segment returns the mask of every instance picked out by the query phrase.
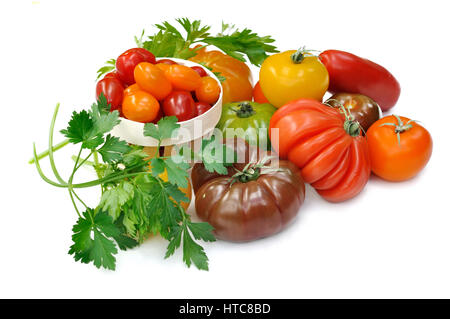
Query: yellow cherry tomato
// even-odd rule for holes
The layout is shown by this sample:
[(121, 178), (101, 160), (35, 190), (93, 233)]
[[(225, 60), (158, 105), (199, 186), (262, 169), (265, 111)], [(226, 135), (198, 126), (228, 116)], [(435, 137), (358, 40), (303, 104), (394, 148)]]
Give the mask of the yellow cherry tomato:
[(259, 81), (263, 94), (271, 104), (278, 108), (284, 105), (288, 102), (302, 98), (307, 98), (321, 101), (328, 88), (329, 82), (329, 76), (327, 70), (318, 57), (313, 56), (303, 49), (297, 51), (291, 50), (269, 56), (263, 63), (260, 70)]

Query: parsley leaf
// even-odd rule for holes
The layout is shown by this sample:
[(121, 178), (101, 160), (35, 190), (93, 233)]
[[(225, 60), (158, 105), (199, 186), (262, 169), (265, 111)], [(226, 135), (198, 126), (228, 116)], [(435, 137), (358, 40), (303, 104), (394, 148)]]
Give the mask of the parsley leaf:
[(219, 174), (225, 175), (229, 172), (226, 167), (230, 165), (226, 160), (230, 158), (235, 158), (236, 155), (234, 151), (225, 145), (217, 141), (214, 136), (209, 139), (202, 139), (202, 147), (200, 156), (204, 165), (206, 170), (210, 172), (216, 172)]
[(186, 222), (183, 225), (183, 259), (187, 266), (190, 267), (192, 262), (199, 270), (208, 270), (208, 259), (204, 251), (202, 246), (199, 245), (193, 240), (188, 231)]
[(99, 204), (99, 208), (106, 212), (115, 220), (118, 218), (121, 212), (121, 207), (128, 201), (133, 197), (134, 192), (134, 188), (131, 182), (123, 181), (115, 186), (108, 189), (103, 193)]
[[(94, 211), (91, 209), (87, 209), (73, 227), (73, 232), (72, 239), (74, 243), (70, 248), (69, 254), (73, 255), (76, 261), (81, 260), (81, 262), (86, 263), (93, 262), (97, 268), (103, 267), (106, 269), (114, 270), (116, 260), (114, 256), (118, 252), (114, 241), (107, 237), (116, 237), (122, 239), (120, 229), (116, 227), (112, 221), (112, 218), (103, 212), (99, 212), (94, 217)], [(127, 242), (127, 246), (132, 243)], [(120, 245), (124, 245), (122, 241)]]
[(110, 59), (104, 64), (106, 65), (102, 67), (98, 70), (97, 71), (97, 76), (96, 80), (97, 80), (102, 76), (107, 73), (111, 72), (111, 71), (115, 70), (116, 59)]
[(105, 143), (98, 150), (98, 151), (102, 157), (103, 161), (107, 163), (111, 163), (116, 162), (122, 159), (123, 155), (131, 149), (126, 141), (121, 140), (116, 137), (112, 137), (109, 133), (106, 137)]
[(160, 142), (165, 139), (170, 138), (175, 135), (177, 130), (181, 125), (177, 123), (178, 119), (174, 116), (166, 116), (159, 120), (157, 124), (158, 126), (152, 123), (146, 123), (144, 127), (144, 136), (152, 137), (156, 139)]

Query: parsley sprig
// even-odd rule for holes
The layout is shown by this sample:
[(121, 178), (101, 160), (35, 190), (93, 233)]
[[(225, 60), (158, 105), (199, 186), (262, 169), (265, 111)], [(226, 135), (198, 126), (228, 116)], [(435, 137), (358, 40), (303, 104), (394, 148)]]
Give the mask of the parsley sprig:
[[(208, 46), (213, 46), (221, 50), (225, 53), (243, 62), (247, 60), (258, 67), (268, 57), (267, 53), (274, 53), (279, 52), (273, 44), (276, 41), (270, 36), (261, 36), (247, 28), (240, 30), (231, 24), (226, 24), (222, 22), (222, 27), (221, 31), (215, 35), (211, 35), (211, 26), (203, 25), (200, 20), (191, 20), (187, 18), (177, 18), (177, 25), (172, 24), (167, 21), (155, 25), (157, 32), (149, 36), (145, 40), (145, 31), (144, 29), (139, 37), (134, 37), (135, 42), (138, 47), (147, 49), (157, 57), (171, 57), (184, 59), (188, 59), (196, 55), (198, 50)], [(115, 60), (110, 59), (105, 65), (97, 71), (97, 79), (103, 75), (113, 70)]]
[[(49, 140), (49, 149), (41, 156), (37, 156), (35, 144), (33, 161), (42, 179), (53, 186), (67, 189), (79, 219), (73, 227), (72, 244), (69, 251), (76, 261), (92, 263), (97, 267), (115, 270), (117, 250), (127, 250), (140, 244), (151, 234), (159, 234), (169, 241), (165, 258), (172, 256), (177, 248), (183, 246), (183, 260), (189, 268), (192, 263), (199, 269), (208, 270), (208, 259), (199, 241), (209, 242), (216, 241), (212, 233), (213, 229), (208, 223), (193, 222), (182, 206), (188, 199), (180, 189), (187, 186), (189, 165), (184, 157), (180, 155), (149, 158), (142, 147), (130, 145), (109, 133), (120, 122), (118, 110), (112, 112), (105, 98), (102, 94), (90, 109), (73, 113), (67, 127), (60, 132), (68, 139), (59, 145), (73, 144), (79, 146), (78, 155), (73, 157), (75, 163), (67, 180), (62, 177), (56, 167), (54, 159), (53, 133), (59, 105), (57, 105), (51, 122)], [(155, 138), (159, 143), (175, 134), (179, 127), (176, 117), (164, 117), (156, 125), (149, 123), (145, 125), (144, 135)], [(86, 204), (78, 194), (78, 188), (100, 186), (102, 193), (99, 203), (93, 207)], [(222, 159), (217, 156), (205, 154), (203, 146), (201, 153), (190, 152), (197, 158), (208, 160), (208, 168), (220, 172), (226, 172)], [(84, 164), (94, 168), (97, 175), (97, 179), (77, 184), (73, 182), (75, 174)], [(41, 169), (40, 160), (47, 154), (49, 158), (50, 165), (56, 180), (47, 177)], [(166, 171), (168, 177), (165, 181), (160, 175)], [(217, 142), (205, 140), (204, 145)]]

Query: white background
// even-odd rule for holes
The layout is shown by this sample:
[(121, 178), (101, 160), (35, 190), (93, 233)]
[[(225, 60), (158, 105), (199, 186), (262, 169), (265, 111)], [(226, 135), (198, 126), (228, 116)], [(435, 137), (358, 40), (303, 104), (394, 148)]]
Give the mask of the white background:
[[(0, 53), (1, 129), (0, 284), (0, 297), (68, 297), (200, 298), (212, 297), (287, 298), (450, 297), (450, 272), (449, 145), (449, 32), (450, 26), (446, 1), (261, 1), (104, 1), (41, 1), (0, 1), (0, 26), (2, 46)], [(205, 245), (210, 261), (210, 272), (184, 267), (179, 253), (167, 260), (163, 259), (167, 242), (154, 238), (138, 248), (118, 254), (116, 272), (99, 270), (92, 266), (75, 262), (67, 253), (71, 242), (71, 228), (77, 219), (66, 190), (55, 189), (41, 180), (33, 166), (26, 164), (32, 153), (32, 142), (36, 140), (38, 150), (46, 149), (48, 128), (55, 103), (62, 102), (56, 129), (62, 129), (69, 119), (72, 110), (89, 107), (94, 98), (96, 70), (107, 60), (134, 46), (133, 37), (145, 28), (151, 33), (153, 24), (183, 16), (200, 19), (218, 31), (222, 20), (275, 37), (279, 50), (295, 49), (302, 45), (319, 50), (342, 49), (370, 59), (388, 68), (401, 83), (402, 93), (394, 112), (420, 121), (432, 134), (434, 141), (433, 155), (426, 169), (413, 180), (401, 183), (388, 183), (372, 177), (364, 191), (356, 199), (340, 204), (331, 204), (321, 199), (310, 189), (297, 219), (289, 228), (273, 237), (245, 244), (235, 244), (221, 241)], [(68, 158), (76, 151), (70, 148), (55, 154), (58, 165), (65, 178), (73, 165)], [(98, 192), (82, 193), (93, 206), (98, 200)], [(78, 181), (94, 177), (91, 171), (83, 170)], [(49, 165), (42, 166), (50, 176)], [(63, 137), (56, 133), (55, 142)]]

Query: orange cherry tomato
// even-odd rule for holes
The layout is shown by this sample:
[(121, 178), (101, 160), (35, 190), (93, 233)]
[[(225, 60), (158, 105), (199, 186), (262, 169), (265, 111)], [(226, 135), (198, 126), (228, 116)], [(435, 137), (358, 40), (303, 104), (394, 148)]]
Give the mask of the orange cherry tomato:
[(175, 64), (173, 65), (169, 65), (169, 69), (165, 73), (167, 77), (175, 89), (179, 90), (192, 91), (196, 89), (200, 86), (201, 82), (201, 78), (199, 74), (194, 70), (189, 67), (182, 65)]
[(128, 86), (124, 91), (124, 96), (128, 95), (133, 94), (138, 91), (139, 91), (143, 90), (136, 84), (135, 84)]
[(206, 76), (201, 78), (201, 82), (199, 87), (195, 90), (196, 97), (198, 101), (207, 103), (213, 105), (218, 100), (220, 93), (220, 86), (216, 80), (209, 76)]
[(431, 157), (432, 149), (432, 138), (428, 131), (423, 127), (410, 119), (403, 117), (398, 117), (391, 115), (383, 118), (375, 122), (369, 129), (366, 134), (369, 146), (369, 150), (372, 168), (372, 172), (382, 178), (389, 181), (403, 181), (411, 178), (417, 175), (425, 166)]
[(254, 87), (253, 90), (253, 100), (258, 103), (264, 104), (265, 103), (270, 103), (264, 95), (262, 91), (261, 87), (258, 81)]
[(172, 86), (170, 82), (165, 75), (165, 73), (156, 65), (146, 62), (142, 62), (137, 65), (134, 70), (134, 74), (135, 80), (141, 89), (149, 93), (154, 96), (157, 100), (161, 100), (165, 98), (172, 90)]
[(126, 118), (135, 121), (145, 123), (153, 121), (157, 117), (160, 107), (159, 102), (152, 95), (147, 92), (141, 90), (125, 95), (122, 104), (122, 112)]
[(170, 64), (162, 63), (157, 63), (159, 64), (154, 64), (163, 71), (165, 75), (167, 74), (170, 67)]

